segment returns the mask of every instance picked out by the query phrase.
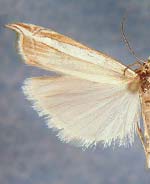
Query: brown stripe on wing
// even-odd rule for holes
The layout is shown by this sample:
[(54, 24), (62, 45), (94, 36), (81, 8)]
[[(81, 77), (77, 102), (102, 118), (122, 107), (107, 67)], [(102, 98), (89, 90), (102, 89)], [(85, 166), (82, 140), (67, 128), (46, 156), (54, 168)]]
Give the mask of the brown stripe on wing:
[(39, 31), (40, 30), (45, 29), (45, 28), (31, 24), (21, 23), (15, 23), (11, 24), (7, 24), (6, 27), (16, 31), (20, 33), (24, 34), (24, 31), (21, 29), (23, 28), (28, 31), (34, 34), (35, 33)]
[(123, 65), (116, 59), (115, 59), (108, 55), (100, 51), (98, 51), (82, 44), (83, 43), (80, 43), (69, 37), (65, 36), (64, 35), (54, 31), (50, 29), (47, 29), (42, 27), (36, 26), (38, 27), (37, 29), (37, 33), (35, 30), (37, 36), (42, 37), (53, 39), (59, 42), (60, 42), (70, 45), (81, 48), (81, 49), (89, 51), (89, 53), (95, 54), (100, 56), (104, 58), (110, 62), (109, 64), (114, 63), (114, 64), (119, 66), (120, 64), (120, 68), (123, 68), (123, 70), (127, 67)]
[[(70, 55), (66, 54), (59, 50), (36, 40), (29, 38), (31, 37), (22, 36), (20, 47), (22, 47), (21, 50), (22, 50), (24, 55), (26, 56), (24, 57), (28, 57), (29, 61), (31, 59), (32, 61), (36, 59), (39, 60), (38, 57), (42, 57), (46, 59), (47, 58), (51, 59), (52, 54), (56, 53), (56, 57), (60, 59), (61, 57), (63, 63), (64, 59), (74, 58), (74, 61), (75, 59), (77, 63), (80, 59), (81, 62), (85, 62), (86, 65), (87, 63), (87, 62), (81, 59), (76, 58)], [(89, 63), (88, 64), (93, 66), (95, 64)], [(27, 61), (27, 64), (29, 64), (31, 63)], [(57, 61), (54, 62), (57, 63)]]
[[(99, 66), (98, 68), (95, 64), (87, 62), (86, 60), (80, 59), (64, 53), (61, 51), (49, 46), (44, 43), (38, 41), (30, 37), (24, 36), (26, 35), (21, 35), (20, 38), (19, 46), (20, 52), (23, 56), (25, 60), (25, 63), (34, 66), (39, 67), (43, 69), (50, 70), (54, 70), (59, 72), (67, 72), (67, 74), (71, 74), (72, 72), (76, 72), (83, 73), (88, 75), (91, 74), (95, 75), (96, 74), (102, 74), (103, 72), (102, 68)], [(104, 74), (110, 75), (110, 71), (108, 69)], [(113, 73), (115, 76), (116, 74), (115, 72), (111, 71), (111, 75)], [(76, 64), (80, 61), (80, 65)]]
[[(120, 67), (121, 70), (124, 70), (126, 67), (120, 63), (120, 62), (115, 59), (111, 58), (110, 56), (103, 53), (90, 48), (68, 37), (58, 33), (52, 30), (44, 28), (45, 27), (38, 26), (31, 24), (21, 23), (18, 23), (14, 24), (9, 24), (5, 27), (11, 28), (9, 29), (17, 30), (15, 31), (20, 32), (21, 28), (22, 27), (26, 29), (32, 33), (33, 33), (33, 36), (49, 38), (56, 40), (61, 43), (61, 42), (70, 45), (81, 48), (81, 49), (86, 50), (90, 53), (102, 57), (106, 60), (108, 60), (107, 64), (114, 65), (118, 68)], [(129, 70), (128, 71), (129, 73)]]
[(35, 29), (35, 26), (33, 25), (22, 23), (17, 23), (16, 26), (18, 26), (22, 27), (27, 30), (31, 32)]
[(19, 46), (20, 53), (22, 54), (22, 55), (24, 59), (26, 64), (34, 66), (48, 70), (49, 68), (49, 67), (44, 65), (44, 63), (40, 63), (41, 61), (41, 57), (46, 59), (50, 56), (48, 56), (49, 51), (47, 46), (41, 43), (23, 35), (21, 35), (20, 38), (19, 43), (20, 41)]
[(90, 50), (88, 47), (72, 39), (68, 37), (53, 31), (44, 29), (42, 30), (38, 33), (38, 37), (39, 36), (50, 38), (58, 41), (61, 42), (74, 46), (76, 46), (80, 48)]

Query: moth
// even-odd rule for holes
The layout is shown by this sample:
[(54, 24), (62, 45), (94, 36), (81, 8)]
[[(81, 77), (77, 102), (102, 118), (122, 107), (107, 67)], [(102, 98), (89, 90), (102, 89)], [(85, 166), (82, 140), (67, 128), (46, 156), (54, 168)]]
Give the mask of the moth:
[[(58, 72), (58, 75), (37, 77), (26, 79), (23, 86), (23, 91), (27, 98), (33, 102), (33, 106), (40, 116), (44, 116), (46, 118), (48, 127), (57, 130), (57, 135), (63, 142), (70, 143), (86, 148), (93, 147), (100, 143), (104, 144), (104, 146), (116, 145), (121, 146), (128, 146), (133, 144), (135, 135), (138, 134), (143, 146), (145, 152), (147, 163), (147, 167), (150, 168), (150, 58), (143, 62), (137, 61), (138, 67), (134, 70), (130, 67), (122, 64), (115, 59), (103, 53), (92, 49), (68, 37), (51, 30), (36, 25), (23, 23), (14, 23), (6, 25), (6, 27), (18, 32), (18, 49), (26, 64), (50, 71)], [(142, 114), (144, 128), (141, 128), (140, 119)], [(125, 40), (127, 44), (129, 43)]]

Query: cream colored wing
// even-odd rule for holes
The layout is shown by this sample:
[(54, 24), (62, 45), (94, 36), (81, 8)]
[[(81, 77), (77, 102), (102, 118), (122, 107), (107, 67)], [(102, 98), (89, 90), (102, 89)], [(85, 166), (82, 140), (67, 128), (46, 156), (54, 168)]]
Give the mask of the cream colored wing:
[(126, 76), (123, 75), (124, 71), (126, 67), (110, 57), (104, 54), (89, 48), (67, 37), (48, 29), (38, 26), (30, 24), (20, 23), (15, 23), (13, 24), (9, 24), (5, 26), (16, 31), (19, 35), (18, 44), (20, 53), (23, 57), (26, 63), (30, 65), (36, 66), (48, 70), (52, 70), (84, 79), (96, 82), (105, 83), (115, 83), (122, 82), (122, 80), (131, 79), (137, 75), (132, 71), (130, 69), (126, 71)]
[(89, 81), (82, 79), (75, 78), (70, 76), (54, 77), (43, 77), (27, 79), (23, 88), (24, 92), (27, 96), (29, 100), (33, 101), (33, 107), (38, 111), (40, 116), (45, 116), (48, 121), (48, 127), (53, 128), (58, 130), (58, 136), (62, 141), (74, 143), (85, 148), (96, 145), (97, 143), (102, 142), (105, 146), (109, 146), (112, 143), (120, 145), (128, 145), (133, 143), (136, 124), (139, 120), (140, 108), (140, 103), (138, 91), (133, 93), (128, 90), (128, 83), (124, 83), (118, 85), (110, 84), (102, 84)]

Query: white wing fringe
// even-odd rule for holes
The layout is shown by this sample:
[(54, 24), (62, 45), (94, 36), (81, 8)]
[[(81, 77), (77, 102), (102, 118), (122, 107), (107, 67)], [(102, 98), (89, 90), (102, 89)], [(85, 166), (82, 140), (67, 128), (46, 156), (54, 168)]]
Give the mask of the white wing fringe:
[(25, 94), (29, 100), (33, 101), (33, 105), (34, 109), (38, 112), (40, 116), (45, 116), (48, 121), (48, 127), (58, 130), (58, 137), (63, 141), (67, 143), (72, 143), (85, 148), (96, 146), (96, 144), (101, 142), (106, 146), (110, 146), (111, 144), (115, 144), (127, 146), (132, 144), (134, 140), (134, 136), (136, 127), (136, 123), (139, 122), (140, 104), (138, 93), (132, 93), (127, 90), (127, 84), (117, 85), (104, 84), (96, 83), (71, 77), (61, 76), (57, 77), (47, 77), (31, 78), (26, 80), (24, 85), (23, 90)]

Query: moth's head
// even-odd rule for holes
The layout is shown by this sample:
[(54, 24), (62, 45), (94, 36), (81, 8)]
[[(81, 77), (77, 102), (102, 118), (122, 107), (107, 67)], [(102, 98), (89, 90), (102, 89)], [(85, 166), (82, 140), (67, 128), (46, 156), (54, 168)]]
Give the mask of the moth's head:
[(144, 62), (143, 65), (144, 67), (149, 68), (150, 68), (150, 56), (146, 59), (148, 60)]
[(143, 63), (142, 71), (143, 73), (147, 73), (150, 74), (150, 56), (149, 56), (146, 62)]
[(146, 75), (148, 76), (149, 75), (150, 77), (150, 55), (147, 59), (147, 61), (143, 61), (143, 63), (141, 63), (141, 67), (140, 68), (136, 70), (136, 74), (137, 73), (142, 77)]

